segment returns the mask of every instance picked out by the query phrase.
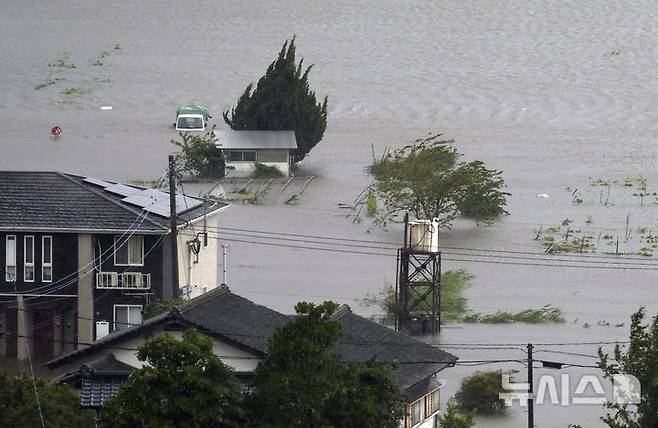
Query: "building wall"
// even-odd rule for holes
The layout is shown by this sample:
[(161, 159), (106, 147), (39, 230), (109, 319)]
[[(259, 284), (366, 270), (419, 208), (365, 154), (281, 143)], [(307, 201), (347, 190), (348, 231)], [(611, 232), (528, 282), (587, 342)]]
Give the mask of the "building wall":
[[(16, 291), (25, 293), (42, 294), (43, 298), (25, 297), (20, 311), (16, 311), (16, 297), (0, 298), (0, 313), (3, 313), (5, 334), (0, 340), (0, 357), (24, 359), (26, 355), (26, 346), (30, 348), (30, 352), (37, 352), (32, 357), (38, 360), (52, 358), (75, 344), (75, 325), (52, 322), (55, 317), (76, 314), (76, 298), (48, 297), (47, 294), (68, 295), (76, 295), (78, 279), (78, 238), (76, 234), (64, 233), (17, 232), (0, 232), (0, 289), (9, 293)], [(16, 282), (6, 281), (6, 235), (16, 236)], [(48, 282), (43, 281), (42, 236), (50, 236), (52, 240), (52, 281)], [(34, 236), (34, 282), (25, 281), (25, 257), (24, 250), (25, 236)], [(36, 312), (39, 316), (35, 326), (32, 321)], [(40, 341), (35, 346), (34, 340)]]
[[(218, 262), (220, 255), (218, 240), (213, 237), (217, 235), (217, 227), (219, 227), (219, 212), (206, 217), (206, 222), (208, 235), (207, 246), (204, 246), (204, 225), (202, 219), (178, 231), (179, 284), (181, 288), (189, 286), (190, 293), (189, 297), (194, 298), (218, 286), (222, 280), (218, 274)], [(192, 251), (189, 242), (197, 238), (197, 233), (200, 244), (198, 257)]]
[[(108, 354), (113, 354), (117, 360), (134, 367), (139, 368), (143, 367), (144, 363), (138, 360), (136, 354), (136, 348), (147, 340), (147, 337), (134, 337), (118, 344), (114, 347), (110, 347), (92, 355), (76, 361), (64, 367), (57, 369), (56, 373), (64, 373), (77, 370), (84, 364), (88, 364), (98, 359), (103, 355)], [(227, 365), (231, 367), (237, 372), (250, 371), (254, 371), (260, 359), (256, 355), (245, 351), (225, 342), (213, 338), (213, 349), (215, 354)], [(166, 331), (178, 339), (182, 339), (182, 332), (178, 331), (171, 331), (163, 329), (156, 329), (149, 337), (155, 337), (164, 331)]]
[[(138, 305), (143, 307), (147, 305), (149, 301), (163, 299), (163, 290), (168, 285), (163, 282), (163, 269), (162, 261), (163, 241), (167, 240), (166, 236), (162, 238), (158, 235), (142, 235), (144, 240), (144, 264), (140, 266), (124, 266), (115, 264), (114, 251), (115, 234), (96, 234), (94, 238), (94, 248), (96, 259), (100, 259), (93, 274), (94, 300), (94, 321), (106, 321), (110, 323), (110, 332), (114, 330), (114, 313), (115, 305)], [(134, 290), (98, 288), (96, 272), (115, 272), (119, 273), (130, 272), (137, 272), (151, 275), (151, 290)], [(98, 339), (95, 325), (94, 324), (94, 340)]]
[[(288, 149), (260, 149), (256, 151), (256, 158), (258, 163), (261, 163), (267, 166), (273, 166), (277, 168), (285, 175), (289, 175), (290, 170), (289, 153)], [(232, 170), (239, 173), (252, 173), (255, 169), (255, 162), (245, 161), (237, 162), (233, 162), (226, 160), (227, 172)]]

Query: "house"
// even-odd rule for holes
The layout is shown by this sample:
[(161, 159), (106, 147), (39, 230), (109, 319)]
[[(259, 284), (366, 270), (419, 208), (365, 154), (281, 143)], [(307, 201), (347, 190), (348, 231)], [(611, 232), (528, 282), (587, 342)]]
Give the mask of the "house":
[[(81, 404), (88, 407), (98, 407), (111, 396), (118, 374), (126, 379), (133, 370), (142, 366), (136, 355), (136, 347), (164, 330), (180, 338), (184, 329), (192, 327), (213, 339), (214, 352), (226, 364), (234, 369), (239, 378), (247, 382), (258, 364), (266, 354), (268, 339), (276, 329), (292, 318), (233, 294), (226, 286), (222, 285), (216, 289), (146, 321), (142, 324), (110, 334), (88, 347), (79, 349), (48, 362), (47, 366), (59, 377), (59, 381), (69, 383), (81, 389)], [(342, 306), (333, 316), (342, 325), (342, 334), (332, 351), (346, 362), (363, 362), (372, 360), (389, 363), (399, 362), (393, 374), (407, 397), (407, 415), (401, 426), (405, 428), (418, 427), (425, 428), (434, 427), (434, 416), (439, 410), (441, 382), (437, 377), (438, 372), (456, 363), (456, 357), (437, 348), (352, 313), (347, 306)]]
[(30, 354), (34, 360), (47, 360), (87, 345), (113, 331), (121, 330), (142, 322), (142, 308), (151, 301), (182, 295), (194, 297), (218, 285), (218, 245), (216, 239), (205, 239), (206, 227), (218, 227), (218, 212), (227, 205), (181, 195), (176, 196), (178, 233), (177, 244), (180, 289), (174, 289), (171, 271), (171, 254), (169, 194), (157, 189), (150, 189), (59, 172), (1, 172), (0, 179), (0, 357), (23, 360)]
[(292, 151), (298, 148), (294, 131), (270, 131), (236, 130), (224, 130), (214, 131), (217, 145), (223, 150), (225, 157), (227, 170), (232, 170), (239, 173), (248, 173), (253, 172), (257, 163), (278, 168), (285, 175), (290, 174), (291, 157)]

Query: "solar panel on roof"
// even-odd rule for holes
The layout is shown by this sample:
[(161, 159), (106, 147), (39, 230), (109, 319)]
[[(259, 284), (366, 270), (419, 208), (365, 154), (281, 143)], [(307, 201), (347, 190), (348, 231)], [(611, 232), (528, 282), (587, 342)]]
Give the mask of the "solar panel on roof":
[(102, 180), (91, 177), (88, 177), (83, 179), (83, 181), (92, 184), (99, 186), (104, 188), (112, 186), (113, 184)]
[(153, 197), (147, 194), (141, 192), (128, 196), (121, 201), (143, 208), (153, 205), (154, 201)]
[(168, 205), (153, 205), (155, 206), (150, 206), (145, 208), (146, 211), (165, 217), (169, 218), (170, 216), (170, 210)]
[(117, 194), (123, 196), (129, 196), (142, 191), (142, 189), (139, 189), (125, 185), (121, 184), (115, 184), (105, 188), (105, 190), (111, 193)]
[[(169, 194), (155, 189), (139, 190), (139, 193), (134, 193), (121, 200), (122, 201), (144, 209), (149, 212), (166, 217), (170, 217), (170, 207)], [(176, 195), (176, 212), (179, 213), (196, 207), (202, 205), (203, 201), (189, 197), (180, 195)]]

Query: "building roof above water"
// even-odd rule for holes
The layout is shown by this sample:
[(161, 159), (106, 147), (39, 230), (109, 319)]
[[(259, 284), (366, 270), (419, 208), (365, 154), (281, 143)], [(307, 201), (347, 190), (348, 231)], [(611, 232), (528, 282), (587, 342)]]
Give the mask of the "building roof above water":
[[(59, 172), (5, 171), (0, 172), (0, 231), (73, 232), (120, 232), (133, 229), (136, 233), (150, 233), (157, 234), (166, 233), (169, 229), (168, 192)], [(177, 212), (179, 226), (215, 212), (228, 205), (220, 202), (208, 202), (202, 199), (187, 196), (177, 198)]]
[(217, 139), (218, 146), (225, 149), (297, 149), (297, 143), (294, 131), (290, 130), (274, 131), (235, 130), (234, 130), (220, 130), (214, 131)]

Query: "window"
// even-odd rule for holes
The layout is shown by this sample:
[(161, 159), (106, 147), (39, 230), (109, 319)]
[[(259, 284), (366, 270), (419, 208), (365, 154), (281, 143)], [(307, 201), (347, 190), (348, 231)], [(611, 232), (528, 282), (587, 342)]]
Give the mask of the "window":
[(138, 325), (142, 323), (142, 305), (114, 305), (114, 331), (122, 330), (130, 327), (134, 325)]
[(16, 281), (16, 235), (6, 235), (6, 252), (5, 275), (5, 280), (13, 282)]
[(408, 406), (408, 410), (407, 419), (405, 426), (408, 428), (410, 428), (418, 424), (423, 421), (424, 417), (423, 410), (424, 404), (424, 400), (420, 399)]
[(439, 388), (433, 391), (425, 396), (425, 415), (429, 416), (439, 410), (440, 399)]
[(26, 235), (24, 238), (24, 282), (34, 282), (35, 269), (34, 262), (34, 236)]
[(52, 236), (42, 236), (42, 282), (52, 282), (52, 278), (53, 274), (52, 269)]
[(250, 161), (252, 162), (256, 161), (257, 157), (256, 155), (256, 151), (252, 150), (227, 150), (226, 153), (227, 157), (230, 162), (246, 162)]
[(144, 245), (143, 236), (131, 236), (126, 243), (126, 237), (115, 236), (114, 243), (115, 247), (114, 256), (114, 265), (144, 266)]

